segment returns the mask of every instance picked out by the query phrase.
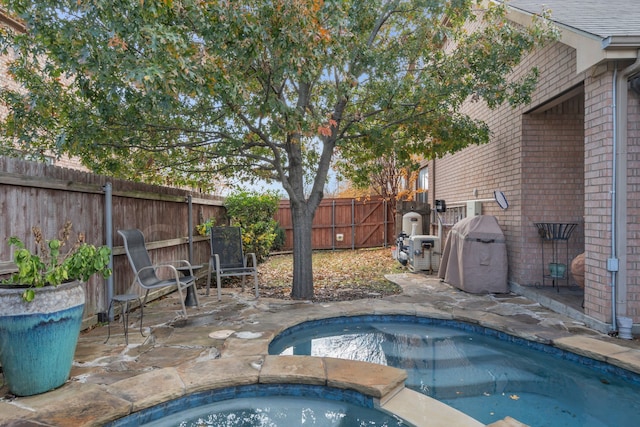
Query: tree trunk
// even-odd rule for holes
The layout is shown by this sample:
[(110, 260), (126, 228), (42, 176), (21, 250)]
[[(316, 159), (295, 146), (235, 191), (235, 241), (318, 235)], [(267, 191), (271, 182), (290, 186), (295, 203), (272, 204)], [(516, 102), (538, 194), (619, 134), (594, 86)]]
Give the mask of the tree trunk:
[[(332, 119), (336, 125), (331, 127), (331, 137), (322, 136), (322, 152), (319, 159), (312, 187), (307, 197), (305, 197), (305, 164), (300, 133), (292, 134), (285, 144), (288, 161), (287, 169), (288, 174), (281, 174), (281, 181), (290, 198), (293, 232), (293, 280), (291, 297), (297, 300), (314, 298), (314, 290), (312, 260), (312, 224), (315, 213), (323, 197), (323, 190), (328, 176), (328, 172), (336, 142), (338, 125), (346, 103), (345, 99), (337, 103)], [(299, 97), (297, 105), (303, 115), (308, 109), (311, 85), (307, 82), (299, 85)]]
[(297, 300), (312, 299), (314, 295), (312, 259), (312, 223), (315, 210), (310, 210), (308, 202), (291, 203), (291, 209), (293, 232), (293, 284), (291, 293), (291, 297)]

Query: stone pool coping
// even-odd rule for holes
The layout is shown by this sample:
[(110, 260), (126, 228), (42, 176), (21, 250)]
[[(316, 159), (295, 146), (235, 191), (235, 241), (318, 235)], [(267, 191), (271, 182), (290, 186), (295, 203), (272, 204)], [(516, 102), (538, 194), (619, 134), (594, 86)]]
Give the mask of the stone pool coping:
[[(314, 384), (355, 390), (375, 398), (381, 407), (419, 426), (479, 426), (483, 424), (437, 401), (405, 388), (406, 373), (399, 369), (362, 362), (303, 356), (268, 356), (268, 345), (274, 337), (284, 330), (302, 322), (340, 316), (373, 315), (409, 315), (467, 322), (556, 347), (640, 373), (640, 350), (637, 342), (611, 338), (561, 315), (551, 312), (524, 298), (515, 296), (496, 297), (463, 293), (431, 277), (418, 274), (400, 274), (388, 277), (403, 287), (404, 294), (388, 298), (327, 303), (316, 303), (262, 299), (256, 300), (227, 289), (221, 304), (215, 297), (200, 297), (202, 308), (190, 313), (193, 323), (174, 330), (170, 338), (163, 338), (164, 328), (173, 319), (169, 315), (177, 297), (173, 295), (159, 303), (152, 303), (145, 311), (145, 325), (155, 325), (153, 339), (141, 337), (132, 329), (128, 348), (116, 340), (103, 344), (106, 327), (91, 331), (79, 344), (75, 357), (83, 363), (99, 365), (109, 357), (111, 364), (101, 369), (80, 367), (69, 382), (59, 389), (36, 396), (0, 400), (0, 424), (11, 426), (97, 426), (153, 406), (200, 391), (239, 385), (279, 383)], [(145, 352), (161, 351), (166, 353), (166, 365), (152, 363), (128, 371), (127, 359), (134, 349), (142, 362)], [(186, 346), (219, 349), (219, 357), (183, 357), (181, 351)], [(220, 313), (221, 320), (204, 327), (196, 327), (198, 316), (211, 316)], [(521, 425), (516, 421), (509, 418), (495, 422), (494, 426)], [(165, 347), (154, 347), (154, 342), (164, 340)], [(163, 307), (170, 307), (161, 318)], [(229, 312), (220, 311), (226, 306)]]

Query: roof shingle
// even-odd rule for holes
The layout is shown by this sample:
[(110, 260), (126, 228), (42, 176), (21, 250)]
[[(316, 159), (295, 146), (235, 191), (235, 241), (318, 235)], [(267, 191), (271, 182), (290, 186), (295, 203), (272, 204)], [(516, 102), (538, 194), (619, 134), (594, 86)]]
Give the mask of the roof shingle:
[(529, 13), (538, 14), (544, 9), (549, 9), (551, 13), (551, 19), (558, 24), (597, 36), (603, 39), (610, 37), (640, 36), (640, 1), (636, 0), (511, 0), (506, 2), (509, 6)]

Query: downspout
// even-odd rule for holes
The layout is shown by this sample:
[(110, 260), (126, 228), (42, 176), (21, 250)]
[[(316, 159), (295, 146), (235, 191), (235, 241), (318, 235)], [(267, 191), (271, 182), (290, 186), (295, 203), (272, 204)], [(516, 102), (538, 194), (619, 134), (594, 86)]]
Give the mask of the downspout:
[(617, 106), (618, 102), (617, 97), (617, 88), (619, 83), (617, 65), (616, 63), (613, 76), (612, 99), (613, 130), (612, 151), (612, 172), (611, 197), (611, 242), (610, 257), (607, 262), (607, 269), (610, 273), (611, 299), (612, 308), (611, 309), (611, 315), (612, 331), (617, 331), (617, 297), (616, 293), (617, 285), (617, 273), (619, 269), (617, 254), (617, 227), (616, 223), (617, 205), (616, 191), (617, 189), (617, 149), (618, 131), (619, 127), (617, 121), (618, 121)]
[[(614, 70), (612, 94), (613, 100), (612, 106), (613, 124), (612, 159), (611, 215), (611, 254), (607, 262), (607, 269), (610, 273), (611, 281), (612, 321), (612, 330), (617, 332), (617, 305), (619, 261), (618, 256), (619, 235), (625, 237), (618, 228), (619, 203), (626, 203), (626, 184), (621, 194), (619, 193), (620, 181), (626, 182), (625, 177), (618, 174), (627, 174), (626, 167), (620, 169), (618, 163), (619, 147), (621, 143), (624, 155), (627, 151), (627, 133), (628, 117), (627, 113), (628, 93), (627, 85), (629, 77), (640, 72), (640, 50), (635, 62), (619, 73), (617, 63)], [(623, 263), (626, 263), (626, 254), (623, 254)], [(622, 273), (624, 279), (626, 267)], [(622, 211), (623, 217), (627, 214)]]

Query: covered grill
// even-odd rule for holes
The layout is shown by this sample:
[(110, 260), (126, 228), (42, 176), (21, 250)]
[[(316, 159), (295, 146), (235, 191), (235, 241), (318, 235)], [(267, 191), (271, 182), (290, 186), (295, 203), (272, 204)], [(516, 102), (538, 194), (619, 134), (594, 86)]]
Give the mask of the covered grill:
[(508, 293), (507, 277), (508, 267), (505, 238), (496, 218), (488, 215), (480, 215), (463, 219), (453, 226), (447, 238), (443, 251), (438, 275), (446, 282), (462, 290), (472, 293)]

